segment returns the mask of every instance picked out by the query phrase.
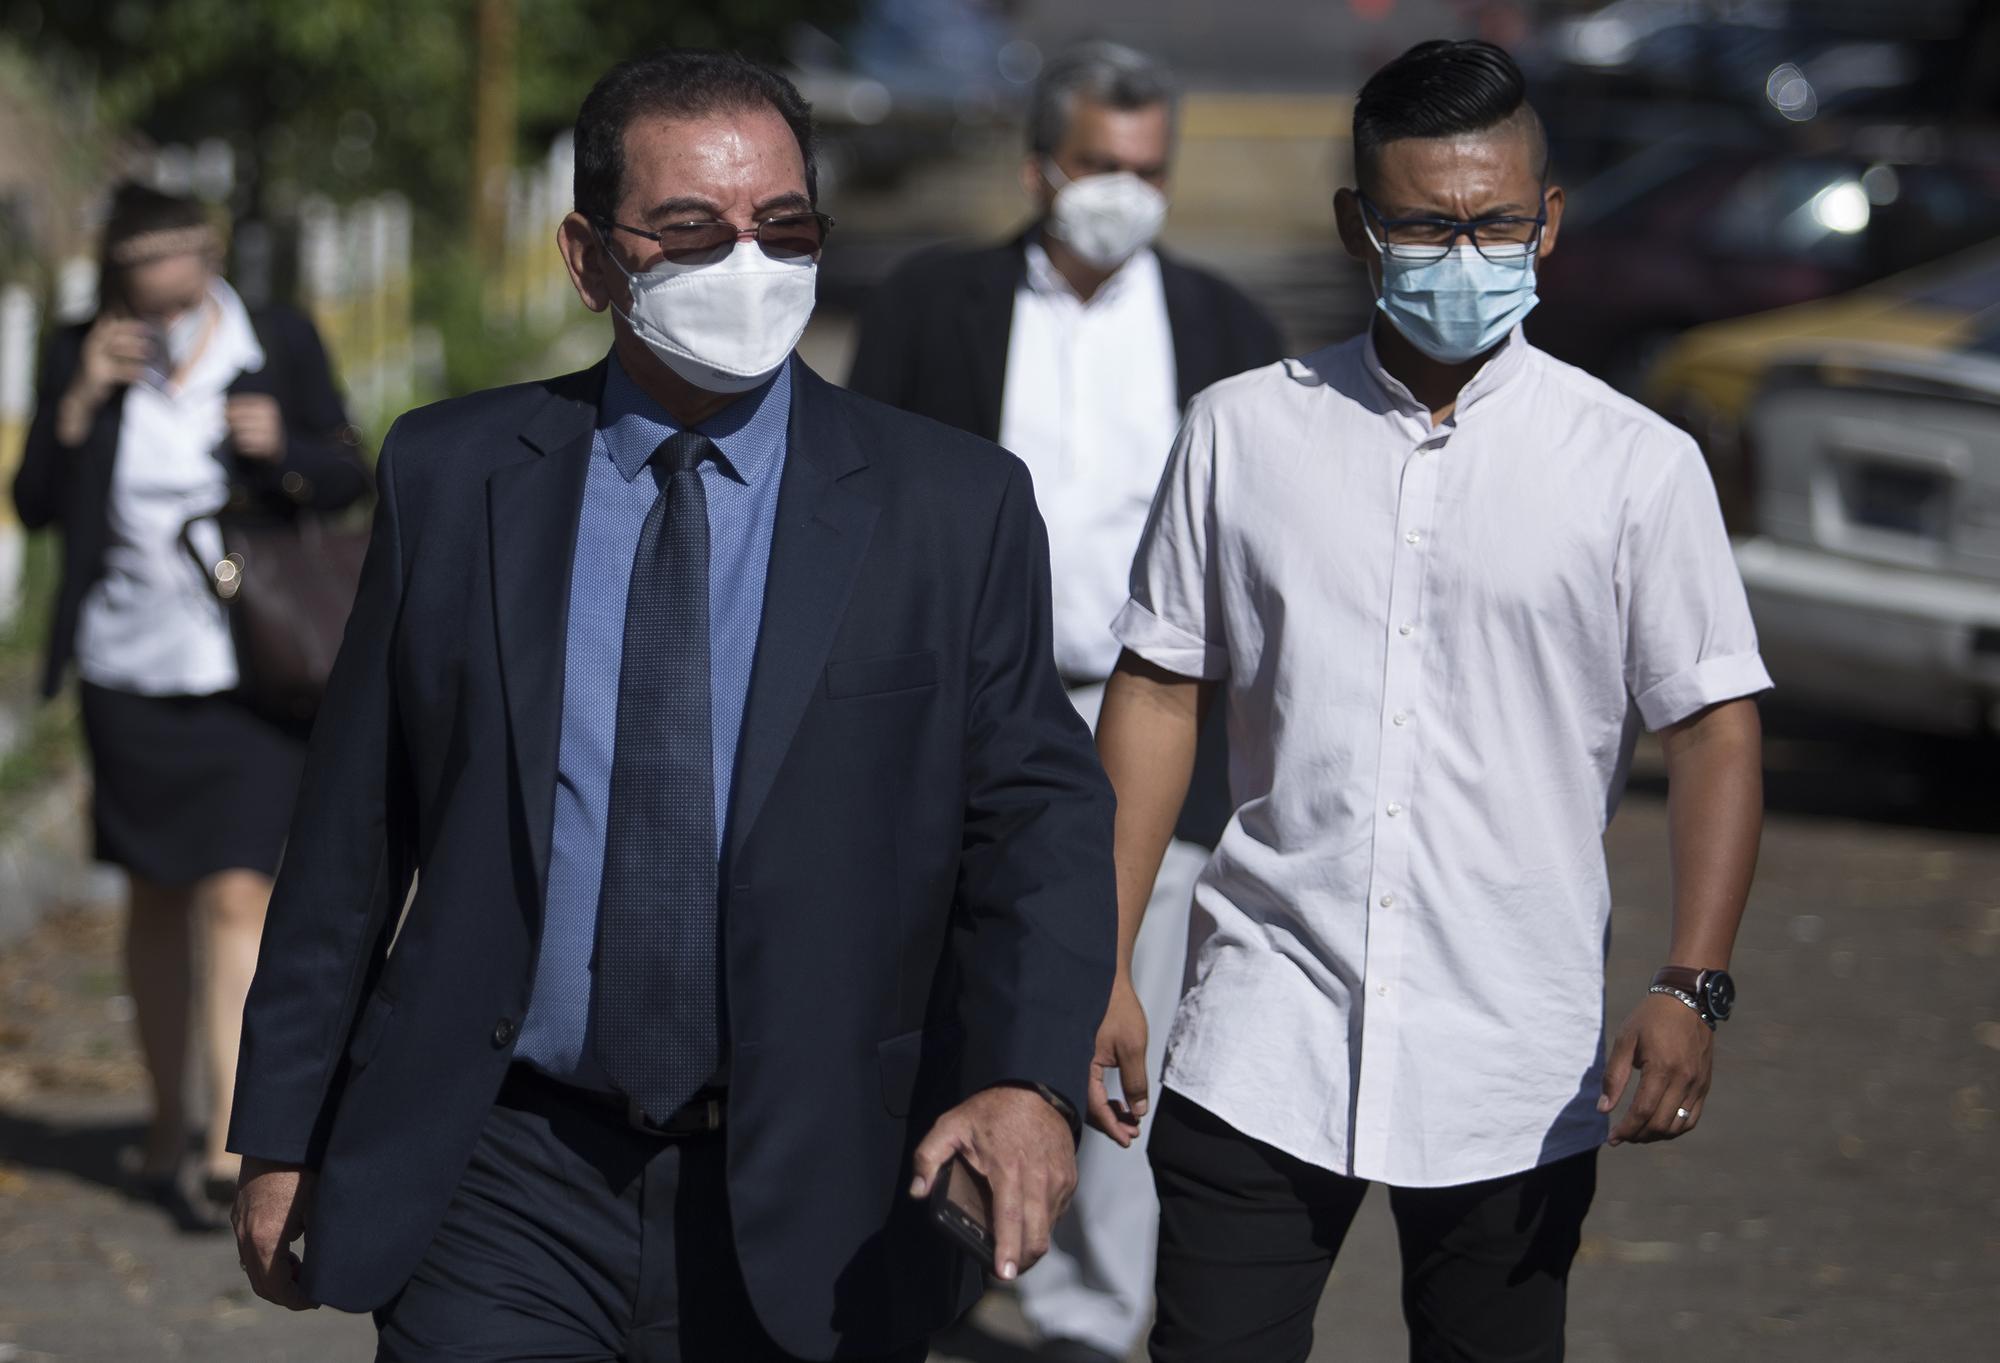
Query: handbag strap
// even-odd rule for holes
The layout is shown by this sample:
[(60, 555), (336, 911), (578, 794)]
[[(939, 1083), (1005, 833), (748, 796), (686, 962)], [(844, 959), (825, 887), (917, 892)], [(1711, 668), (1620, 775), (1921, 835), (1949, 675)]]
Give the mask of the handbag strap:
[(193, 542), (193, 527), (205, 521), (215, 522), (219, 530), (222, 507), (214, 511), (191, 517), (182, 526), (177, 538), (202, 579), (219, 601), (226, 605), (232, 603), (240, 592), (243, 580), (244, 566), (241, 554), (226, 553), (212, 564)]

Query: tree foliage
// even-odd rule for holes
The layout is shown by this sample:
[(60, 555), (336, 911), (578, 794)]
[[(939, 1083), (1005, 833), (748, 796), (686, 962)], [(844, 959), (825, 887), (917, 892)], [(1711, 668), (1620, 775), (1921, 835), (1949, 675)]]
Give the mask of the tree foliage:
[[(131, 126), (162, 142), (221, 137), (234, 144), (253, 200), (291, 188), (347, 194), (393, 187), (406, 193), (432, 226), (456, 226), (464, 215), (474, 106), (476, 0), (4, 0), (1, 29), (63, 69), (111, 126)], [(592, 81), (619, 58), (668, 44), (727, 46), (765, 57), (779, 55), (785, 32), (797, 22), (838, 23), (854, 6), (839, 0), (697, 0), (693, 3), (633, 3), (629, 0), (515, 0), (520, 151), (532, 157), (569, 121)]]

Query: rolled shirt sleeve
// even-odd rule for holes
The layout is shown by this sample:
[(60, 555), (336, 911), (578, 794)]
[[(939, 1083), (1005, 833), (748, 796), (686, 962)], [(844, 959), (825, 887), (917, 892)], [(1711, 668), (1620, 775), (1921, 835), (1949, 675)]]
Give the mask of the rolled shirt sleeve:
[(1755, 629), (1709, 473), (1693, 443), (1681, 437), (1666, 453), (1659, 477), (1632, 499), (1618, 550), (1617, 583), (1625, 637), (1624, 662), (1626, 682), (1647, 728), (1655, 731), (1682, 721), (1709, 706), (1771, 689), (1772, 683), (1759, 654)]
[(1213, 681), (1228, 675), (1228, 656), (1224, 631), (1220, 576), (1215, 549), (1214, 479), (1215, 419), (1204, 397), (1197, 397), (1180, 429), (1156, 495), (1131, 570), (1129, 600), (1112, 623), (1112, 631), (1124, 648), (1175, 675)]

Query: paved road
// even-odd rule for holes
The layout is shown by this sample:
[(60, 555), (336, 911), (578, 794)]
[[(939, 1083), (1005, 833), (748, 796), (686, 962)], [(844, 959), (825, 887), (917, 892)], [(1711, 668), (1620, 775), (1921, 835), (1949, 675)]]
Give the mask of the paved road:
[[(1779, 726), (1771, 743), (1773, 809), (1755, 903), (1738, 958), (1742, 1014), (1724, 1033), (1716, 1092), (1700, 1134), (1679, 1145), (1609, 1152), (1575, 1283), (1571, 1357), (1585, 1363), (1655, 1360), (1965, 1360), (1990, 1357), (2000, 1318), (2000, 836), (2000, 796), (1990, 754), (1791, 724)], [(115, 1190), (118, 1149), (136, 1136), (138, 1075), (125, 1034), (111, 923), (97, 914), (59, 916), (0, 957), (0, 1360), (199, 1360), (203, 1363), (357, 1362), (370, 1356), (366, 1323), (326, 1312), (291, 1318), (247, 1298), (226, 1243), (182, 1238)], [(1619, 1010), (1647, 979), (1666, 937), (1665, 814), (1655, 769), (1645, 765), (1609, 838), (1617, 905), (1611, 979)], [(1317, 1360), (1391, 1360), (1401, 1355), (1392, 1232), (1380, 1197), (1372, 1198), (1322, 1305)], [(943, 1357), (997, 1363), (1023, 1358), (1007, 1301), (982, 1307), (987, 1336), (954, 1338)]]

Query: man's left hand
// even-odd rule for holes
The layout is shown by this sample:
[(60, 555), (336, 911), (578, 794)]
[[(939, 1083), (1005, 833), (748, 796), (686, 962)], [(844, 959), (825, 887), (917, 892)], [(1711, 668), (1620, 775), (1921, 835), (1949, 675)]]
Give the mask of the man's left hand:
[(239, 394), (228, 399), (225, 409), (230, 438), (238, 454), (251, 459), (274, 460), (282, 457), (285, 447), (285, 433), (279, 405), (274, 397), (263, 394)]
[(1636, 1068), (1642, 1075), (1631, 1105), (1610, 1135), (1610, 1145), (1676, 1139), (1694, 1129), (1701, 1117), (1712, 1074), (1713, 1034), (1699, 1014), (1672, 995), (1648, 995), (1627, 1019), (1614, 1044), (1604, 1072), (1599, 1112), (1613, 1112), (1623, 1097)]
[(911, 1197), (921, 1199), (953, 1156), (960, 1156), (987, 1181), (993, 1193), (994, 1273), (1003, 1280), (1013, 1280), (1047, 1253), (1053, 1226), (1067, 1207), (1077, 1180), (1073, 1134), (1067, 1121), (1042, 1095), (1030, 1088), (1001, 1086), (983, 1090), (943, 1115), (916, 1150)]

